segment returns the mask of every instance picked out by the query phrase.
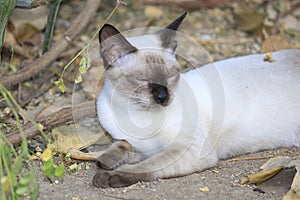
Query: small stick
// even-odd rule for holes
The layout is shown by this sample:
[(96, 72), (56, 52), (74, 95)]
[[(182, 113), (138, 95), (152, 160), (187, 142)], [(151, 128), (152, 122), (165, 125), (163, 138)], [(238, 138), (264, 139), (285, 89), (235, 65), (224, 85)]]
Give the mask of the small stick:
[(264, 159), (268, 158), (272, 158), (275, 156), (273, 155), (269, 155), (267, 156), (261, 156), (249, 157), (245, 157), (235, 158), (224, 160), (224, 162), (228, 162), (239, 161), (256, 160)]

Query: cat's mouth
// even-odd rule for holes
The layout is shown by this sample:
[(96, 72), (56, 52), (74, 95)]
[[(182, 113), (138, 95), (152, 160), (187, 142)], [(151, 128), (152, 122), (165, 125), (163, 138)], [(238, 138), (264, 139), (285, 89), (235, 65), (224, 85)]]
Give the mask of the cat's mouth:
[(163, 101), (158, 99), (155, 100), (154, 98), (149, 99), (147, 98), (137, 98), (139, 97), (130, 98), (131, 104), (132, 105), (134, 105), (137, 110), (146, 111), (150, 110), (161, 109), (161, 107), (165, 107), (169, 105), (171, 103), (172, 99), (170, 95), (169, 95), (168, 99)]

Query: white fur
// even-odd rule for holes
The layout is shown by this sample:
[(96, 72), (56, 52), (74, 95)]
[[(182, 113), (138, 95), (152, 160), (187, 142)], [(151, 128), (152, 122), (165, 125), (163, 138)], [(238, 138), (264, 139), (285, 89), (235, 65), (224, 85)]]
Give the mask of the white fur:
[[(149, 111), (131, 110), (127, 99), (117, 94), (112, 98), (114, 91), (109, 79), (107, 78), (97, 101), (97, 108), (99, 119), (103, 127), (116, 139), (126, 139), (137, 151), (151, 155), (160, 152), (168, 146), (189, 149), (189, 155), (193, 156), (191, 163), (197, 164), (205, 155), (212, 163), (202, 163), (196, 169), (202, 169), (210, 166), (217, 160), (244, 153), (283, 146), (300, 146), (300, 50), (284, 50), (272, 54), (275, 62), (263, 61), (265, 54), (259, 54), (233, 58), (209, 64), (182, 74), (178, 86), (175, 91), (175, 97), (171, 104), (160, 109), (150, 109)], [(220, 99), (225, 107), (225, 113), (218, 113), (219, 111), (212, 101), (214, 92), (206, 80), (206, 71), (214, 68), (218, 72), (224, 88), (224, 99)], [(221, 132), (211, 132), (214, 114), (224, 115), (224, 120), (220, 122), (222, 127)], [(126, 122), (129, 118), (136, 125), (126, 130), (122, 129), (122, 120)], [(185, 162), (178, 165), (186, 169)], [(155, 132), (155, 136), (151, 135)]]

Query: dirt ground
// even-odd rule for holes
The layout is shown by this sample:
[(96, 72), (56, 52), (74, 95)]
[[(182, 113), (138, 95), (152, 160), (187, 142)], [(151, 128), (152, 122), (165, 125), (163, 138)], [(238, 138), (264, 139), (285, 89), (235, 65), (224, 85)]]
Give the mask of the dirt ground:
[[(240, 181), (243, 176), (259, 171), (259, 167), (268, 159), (256, 159), (247, 161), (243, 160), (230, 162), (228, 161), (220, 161), (216, 167), (184, 177), (160, 180), (147, 183), (138, 183), (128, 187), (122, 188), (113, 188), (103, 189), (93, 187), (91, 181), (95, 171), (94, 163), (89, 170), (81, 170), (76, 174), (66, 174), (64, 178), (56, 183), (50, 184), (48, 179), (40, 175), (40, 194), (39, 199), (47, 199), (82, 200), (86, 199), (91, 200), (95, 199), (108, 200), (118, 199), (139, 200), (153, 199), (162, 200), (187, 199), (192, 200), (201, 199), (214, 200), (218, 199), (231, 200), (245, 199), (268, 200), (274, 199), (275, 200), (282, 199), (285, 193), (289, 190), (293, 177), (285, 174), (278, 174), (274, 180), (265, 182), (262, 185), (256, 186), (250, 184), (243, 186)], [(271, 151), (266, 151), (242, 156), (237, 158), (269, 156), (271, 155), (280, 156), (285, 155), (290, 157), (299, 156), (299, 148), (285, 148)], [(202, 192), (198, 189), (204, 187), (209, 187), (209, 192)]]
[[(268, 158), (248, 160), (243, 158), (248, 157), (286, 156), (295, 157), (300, 155), (298, 148), (286, 148), (282, 149), (268, 150), (256, 153), (240, 156), (238, 161), (220, 161), (216, 167), (188, 176), (145, 183), (138, 183), (129, 187), (114, 189), (102, 189), (93, 187), (91, 181), (96, 167), (94, 162), (75, 161), (83, 167), (75, 172), (66, 171), (65, 176), (61, 179), (53, 179), (53, 184), (42, 175), (40, 161), (34, 161), (39, 173), (40, 192), (39, 199), (44, 200), (52, 199), (81, 200), (86, 199), (90, 200), (97, 199), (103, 200), (110, 199), (164, 199), (168, 200), (179, 199), (225, 199), (282, 199), (283, 195), (288, 191), (291, 184), (292, 178), (285, 174), (281, 175), (274, 182), (267, 182), (259, 186), (250, 185), (241, 185), (241, 178), (247, 174), (259, 171), (259, 167), (266, 162)], [(192, 38), (206, 49), (214, 60), (219, 60), (236, 56), (257, 53), (275, 46), (283, 48), (300, 48), (300, 8), (290, 9), (297, 1), (290, 0), (278, 1), (248, 0), (251, 10), (238, 10), (233, 3), (214, 6), (210, 8), (200, 8), (189, 12), (179, 31)], [(122, 7), (114, 14), (109, 22), (122, 31), (149, 26), (164, 27), (186, 10), (174, 5), (168, 6), (143, 4), (137, 1), (128, 1), (127, 7)], [(65, 94), (61, 94), (53, 84), (57, 77), (51, 79), (53, 86), (45, 93), (38, 98), (32, 100), (27, 107), (30, 114), (35, 117), (41, 113), (46, 114), (67, 105), (71, 105), (72, 91), (74, 87), (72, 82), (66, 83), (68, 88)], [(65, 3), (61, 8), (54, 39), (61, 37), (72, 18), (74, 17), (72, 11), (79, 12), (83, 2), (75, 0), (71, 3)], [(91, 36), (93, 31), (102, 23), (113, 7), (111, 1), (105, 0), (100, 3), (103, 5), (92, 22), (74, 46), (82, 46)], [(91, 53), (92, 65), (99, 65), (100, 61), (97, 43), (95, 40)], [(93, 87), (83, 91), (88, 98), (93, 101), (94, 84), (87, 81), (87, 85)], [(259, 21), (258, 13), (263, 13), (265, 18), (258, 24), (253, 24), (253, 21)], [(58, 67), (63, 59), (71, 58), (62, 58), (53, 65)], [(265, 41), (272, 36), (271, 45)], [(210, 191), (199, 191), (206, 186)], [(50, 108), (51, 104), (57, 102), (55, 106)], [(70, 72), (69, 78), (75, 75)]]

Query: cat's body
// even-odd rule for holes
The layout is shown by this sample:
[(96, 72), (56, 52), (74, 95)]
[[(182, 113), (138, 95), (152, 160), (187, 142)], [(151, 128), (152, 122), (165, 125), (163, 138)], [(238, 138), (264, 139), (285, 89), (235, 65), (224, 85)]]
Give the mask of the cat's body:
[[(284, 146), (300, 146), (300, 50), (284, 50), (273, 54), (274, 62), (265, 62), (263, 54), (253, 55), (229, 59), (217, 62), (180, 74), (178, 68), (174, 54), (169, 51), (163, 51), (156, 49), (163, 43), (152, 35), (152, 44), (155, 48), (141, 51), (145, 44), (140, 42), (141, 38), (128, 40), (133, 46), (126, 46), (127, 55), (119, 55), (116, 61), (105, 56), (110, 47), (102, 50), (108, 71), (108, 77), (97, 101), (97, 109), (101, 125), (118, 141), (99, 157), (100, 166), (106, 170), (100, 169), (93, 181), (95, 186), (102, 187), (117, 187), (129, 185), (138, 181), (150, 181), (159, 178), (165, 178), (184, 175), (199, 171), (214, 166), (218, 160), (249, 152), (254, 152), (259, 150)], [(151, 92), (137, 96), (148, 88)], [(111, 65), (115, 62), (120, 69), (113, 71), (116, 66)], [(143, 71), (151, 70), (154, 74), (148, 72), (146, 77)], [(166, 47), (173, 50), (173, 42), (172, 45)], [(117, 38), (118, 43), (124, 38)], [(220, 81), (221, 85), (212, 83)], [(132, 79), (141, 79), (136, 82)]]

